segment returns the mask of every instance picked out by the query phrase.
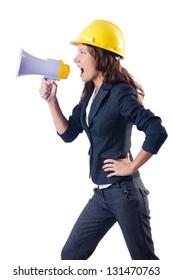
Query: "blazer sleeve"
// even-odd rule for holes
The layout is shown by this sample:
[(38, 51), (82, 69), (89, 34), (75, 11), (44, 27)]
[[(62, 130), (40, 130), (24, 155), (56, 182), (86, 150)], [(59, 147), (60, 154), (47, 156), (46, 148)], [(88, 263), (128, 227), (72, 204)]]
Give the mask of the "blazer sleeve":
[(168, 135), (167, 134), (166, 130), (162, 125), (162, 121), (160, 117), (154, 115), (149, 109), (145, 109), (145, 107), (138, 101), (137, 96), (136, 90), (132, 87), (128, 85), (126, 85), (119, 93), (118, 98), (118, 102), (119, 110), (121, 114), (126, 119), (132, 123), (137, 126), (137, 129), (144, 132), (145, 134), (145, 139), (141, 147), (145, 150), (153, 154), (159, 153), (158, 152), (162, 145), (165, 141)]
[(81, 103), (79, 103), (79, 104), (75, 106), (72, 112), (72, 114), (69, 118), (68, 121), (68, 127), (66, 131), (62, 134), (57, 133), (62, 139), (63, 141), (67, 143), (71, 142), (75, 140), (79, 134), (83, 132), (83, 129), (80, 121), (81, 109)]

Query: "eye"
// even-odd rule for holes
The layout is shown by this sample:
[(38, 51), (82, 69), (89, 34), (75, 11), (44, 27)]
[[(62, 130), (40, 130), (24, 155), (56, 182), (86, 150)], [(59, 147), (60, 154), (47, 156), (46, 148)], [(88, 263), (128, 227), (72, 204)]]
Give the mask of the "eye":
[(82, 50), (81, 49), (81, 54), (84, 55), (86, 54), (86, 52)]

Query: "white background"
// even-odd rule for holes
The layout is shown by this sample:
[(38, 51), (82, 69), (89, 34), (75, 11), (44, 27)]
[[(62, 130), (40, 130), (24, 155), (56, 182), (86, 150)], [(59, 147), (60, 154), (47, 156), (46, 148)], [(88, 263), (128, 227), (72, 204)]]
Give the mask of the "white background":
[[(79, 33), (94, 19), (105, 19), (113, 22), (120, 27), (124, 34), (126, 42), (126, 52), (123, 64), (138, 80), (144, 87), (146, 93), (145, 105), (162, 118), (163, 124), (167, 129), (169, 136), (159, 153), (150, 160), (140, 171), (145, 185), (150, 190), (151, 225), (156, 251), (161, 260), (158, 264), (164, 268), (163, 273), (167, 273), (170, 253), (172, 248), (171, 239), (171, 204), (171, 141), (171, 74), (172, 50), (171, 29), (172, 24), (170, 2), (166, 0), (126, 0), (62, 1), (54, 0), (44, 1), (6, 0), (1, 7), (0, 14), (0, 28), (1, 32), (0, 55), (0, 164), (0, 237), (1, 273), (4, 279), (26, 279), (21, 276), (13, 276), (13, 269), (19, 266), (26, 268), (33, 266), (47, 267), (64, 265), (64, 261), (60, 261), (60, 251), (79, 213), (92, 194), (93, 186), (88, 177), (88, 157), (87, 153), (89, 145), (87, 138), (84, 133), (71, 144), (64, 144), (56, 134), (46, 102), (40, 98), (38, 91), (42, 76), (25, 76), (16, 78), (16, 71), (19, 53), (21, 48), (33, 55), (43, 59), (51, 58), (56, 59), (61, 59), (70, 66), (70, 73), (68, 79), (58, 82), (58, 98), (64, 113), (68, 117), (79, 100), (83, 86), (79, 76), (80, 72), (73, 61), (77, 51), (76, 47), (69, 44), (70, 40), (76, 39)], [(116, 224), (104, 238), (93, 255), (87, 263), (96, 264), (105, 263), (109, 266), (132, 264), (121, 233)], [(134, 155), (139, 151), (145, 136), (134, 129), (132, 141), (133, 146), (132, 150)]]

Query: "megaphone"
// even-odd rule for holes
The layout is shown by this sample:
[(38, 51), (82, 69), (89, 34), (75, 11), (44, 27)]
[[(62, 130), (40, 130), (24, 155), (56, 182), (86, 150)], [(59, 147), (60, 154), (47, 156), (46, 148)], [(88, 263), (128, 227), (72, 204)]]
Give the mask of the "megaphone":
[(58, 60), (50, 59), (44, 60), (33, 56), (25, 51), (26, 50), (21, 49), (20, 51), (18, 64), (17, 69), (16, 77), (22, 76), (25, 75), (43, 75), (46, 79), (51, 80), (55, 80), (66, 79), (68, 76), (70, 69), (69, 65), (64, 64), (62, 60)]

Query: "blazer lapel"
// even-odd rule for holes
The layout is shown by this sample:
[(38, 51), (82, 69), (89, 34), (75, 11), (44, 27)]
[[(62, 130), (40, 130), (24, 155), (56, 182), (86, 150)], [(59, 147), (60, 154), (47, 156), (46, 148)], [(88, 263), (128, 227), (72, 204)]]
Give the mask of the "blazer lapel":
[(89, 115), (88, 117), (88, 121), (89, 125), (90, 125), (100, 106), (103, 100), (108, 93), (112, 86), (112, 84), (103, 84), (100, 89), (95, 98), (91, 106)]
[(81, 113), (81, 121), (82, 125), (85, 130), (88, 130), (88, 127), (86, 123), (86, 109), (92, 94), (93, 90), (93, 88), (86, 96), (83, 102)]

